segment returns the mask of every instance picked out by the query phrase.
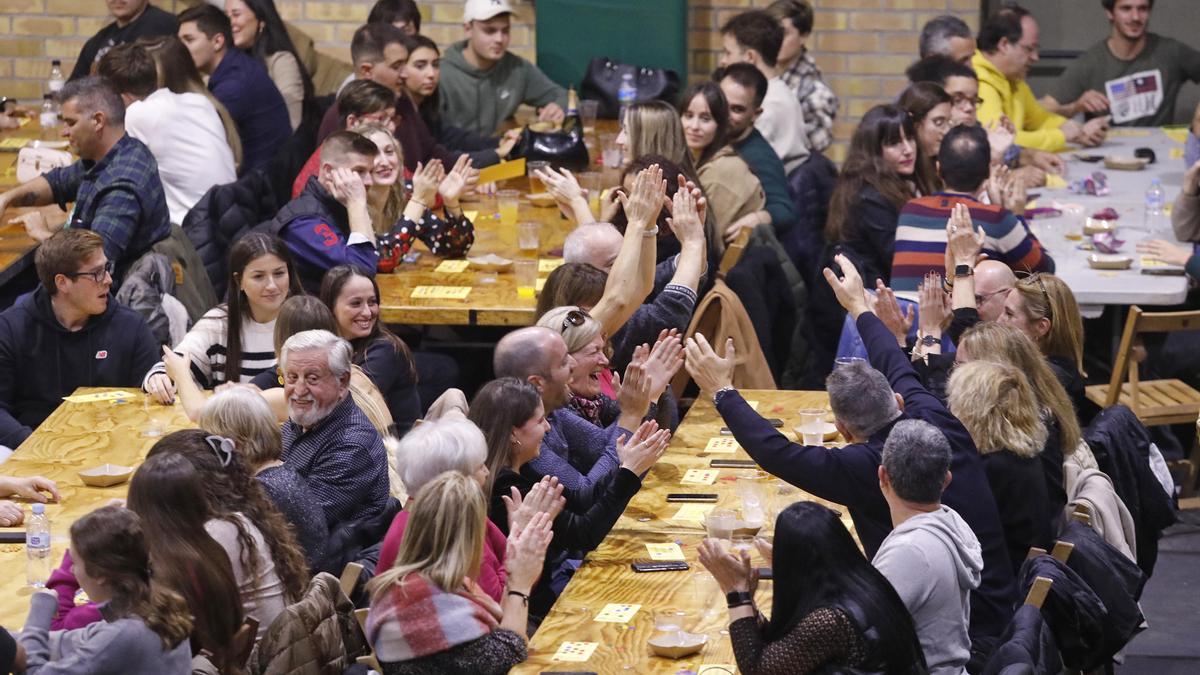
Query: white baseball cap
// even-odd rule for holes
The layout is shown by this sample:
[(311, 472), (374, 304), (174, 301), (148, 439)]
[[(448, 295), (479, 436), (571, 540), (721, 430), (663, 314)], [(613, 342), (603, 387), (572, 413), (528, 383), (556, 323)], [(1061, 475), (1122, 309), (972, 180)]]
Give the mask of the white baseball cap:
[(507, 0), (467, 0), (464, 7), (463, 23), (474, 21), (486, 21), (502, 14), (514, 14), (515, 11)]

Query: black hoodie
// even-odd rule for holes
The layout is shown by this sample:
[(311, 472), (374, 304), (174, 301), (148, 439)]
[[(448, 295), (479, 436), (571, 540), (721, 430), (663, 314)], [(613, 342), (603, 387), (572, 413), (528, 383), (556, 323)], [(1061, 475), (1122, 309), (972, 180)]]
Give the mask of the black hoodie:
[(156, 341), (142, 316), (110, 297), (105, 313), (90, 318), (80, 331), (70, 332), (59, 323), (52, 309), (49, 295), (40, 284), (36, 290), (23, 296), (11, 307), (0, 314), (0, 445), (16, 448), (75, 388), (87, 386), (126, 387), (140, 386), (144, 376), (161, 358)]

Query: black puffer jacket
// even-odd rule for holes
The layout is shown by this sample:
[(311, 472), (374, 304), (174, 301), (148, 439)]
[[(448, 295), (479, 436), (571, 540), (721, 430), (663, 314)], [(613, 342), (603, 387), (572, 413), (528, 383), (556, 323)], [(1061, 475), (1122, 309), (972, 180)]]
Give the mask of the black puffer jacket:
[(824, 244), (824, 231), (830, 202), (837, 177), (837, 167), (820, 152), (813, 152), (805, 162), (795, 169), (787, 178), (797, 216), (796, 225), (782, 233), (780, 239), (793, 263), (811, 288), (816, 276), (816, 269)]
[(252, 170), (233, 183), (212, 187), (185, 216), (182, 227), (202, 260), (218, 298), (224, 297), (228, 278), (228, 250), (232, 243), (251, 228), (273, 217), (290, 196), (285, 194), (280, 202), (263, 170)]

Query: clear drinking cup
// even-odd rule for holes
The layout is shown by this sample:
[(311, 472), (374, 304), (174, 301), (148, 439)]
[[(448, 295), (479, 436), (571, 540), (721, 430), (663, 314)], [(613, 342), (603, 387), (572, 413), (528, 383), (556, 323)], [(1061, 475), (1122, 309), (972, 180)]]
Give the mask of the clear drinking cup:
[(518, 247), (523, 257), (536, 258), (540, 247), (540, 233), (542, 224), (538, 222), (523, 222), (518, 224)]
[(581, 100), (579, 106), (579, 113), (585, 134), (595, 133), (595, 124), (598, 114), (598, 108), (599, 102), (595, 100)]
[(515, 190), (502, 190), (497, 193), (497, 202), (501, 225), (505, 227), (512, 227), (516, 225), (519, 211), (520, 193)]
[(517, 260), (514, 265), (517, 284), (517, 292), (519, 297), (526, 298), (533, 298), (536, 294), (537, 270), (537, 260)]
[(800, 429), (802, 436), (802, 441), (804, 445), (822, 445), (824, 436), (824, 424), (825, 410), (821, 409), (803, 409), (799, 411), (800, 421)]

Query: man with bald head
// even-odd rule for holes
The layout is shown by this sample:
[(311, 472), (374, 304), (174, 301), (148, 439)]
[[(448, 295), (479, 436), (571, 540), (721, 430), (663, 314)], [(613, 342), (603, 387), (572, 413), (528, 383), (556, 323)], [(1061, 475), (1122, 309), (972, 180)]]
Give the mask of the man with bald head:
[(982, 321), (997, 321), (1003, 313), (1008, 292), (1014, 288), (1016, 283), (1016, 276), (1008, 265), (996, 260), (984, 260), (976, 265), (974, 270), (975, 284), (975, 300), (977, 310)]
[(564, 487), (564, 495), (570, 504), (581, 508), (590, 505), (595, 497), (612, 480), (620, 466), (616, 448), (618, 438), (632, 433), (646, 413), (647, 404), (640, 410), (623, 410), (618, 420), (607, 428), (598, 427), (565, 407), (570, 397), (569, 383), (575, 362), (560, 334), (547, 328), (535, 326), (520, 329), (504, 336), (496, 345), (493, 364), (496, 377), (515, 377), (532, 383), (540, 392), (546, 417), (550, 427), (542, 441), (540, 454), (521, 469), (538, 477), (555, 476)]

